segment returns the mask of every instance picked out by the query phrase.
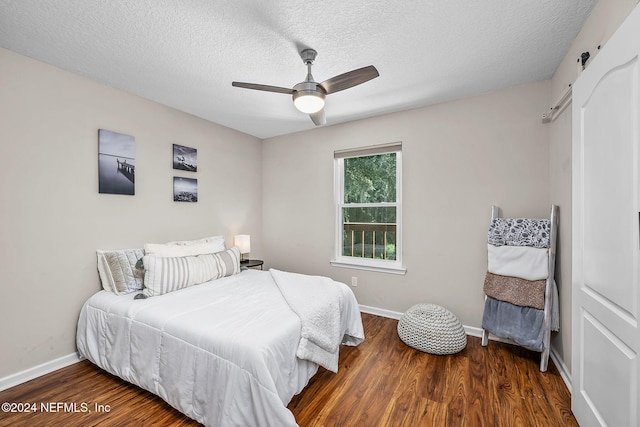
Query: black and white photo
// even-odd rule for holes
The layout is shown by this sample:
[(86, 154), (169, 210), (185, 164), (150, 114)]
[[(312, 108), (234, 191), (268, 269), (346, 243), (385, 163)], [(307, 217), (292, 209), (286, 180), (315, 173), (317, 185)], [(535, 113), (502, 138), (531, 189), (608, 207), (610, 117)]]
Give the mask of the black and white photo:
[(173, 144), (173, 169), (175, 169), (193, 172), (197, 172), (197, 149), (176, 144)]
[(135, 137), (103, 129), (99, 129), (99, 145), (98, 149), (99, 171), (99, 193), (112, 194), (135, 195)]
[(198, 202), (197, 185), (197, 179), (188, 178), (182, 177), (174, 177), (173, 181), (174, 201), (181, 202)]

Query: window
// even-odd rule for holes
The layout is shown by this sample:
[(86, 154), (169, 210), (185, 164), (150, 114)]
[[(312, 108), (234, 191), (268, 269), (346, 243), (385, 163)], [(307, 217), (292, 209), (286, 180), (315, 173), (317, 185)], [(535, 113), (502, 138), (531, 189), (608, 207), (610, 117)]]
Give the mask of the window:
[(334, 153), (336, 209), (336, 254), (332, 265), (404, 274), (405, 271), (401, 263), (401, 142), (350, 150), (341, 150)]

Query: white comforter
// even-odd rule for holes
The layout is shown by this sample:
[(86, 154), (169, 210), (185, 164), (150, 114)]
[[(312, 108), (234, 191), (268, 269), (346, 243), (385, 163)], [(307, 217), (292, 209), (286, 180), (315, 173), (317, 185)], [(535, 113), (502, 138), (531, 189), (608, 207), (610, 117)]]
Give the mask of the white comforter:
[[(290, 309), (268, 271), (249, 270), (236, 275), (144, 300), (133, 300), (133, 294), (119, 296), (103, 291), (92, 296), (83, 307), (78, 324), (77, 341), (79, 354), (106, 370), (159, 396), (185, 414), (206, 425), (213, 426), (296, 426), (295, 419), (286, 406), (292, 397), (301, 391), (319, 367), (316, 363), (298, 358), (296, 354), (301, 335), (300, 318)], [(340, 323), (342, 342), (349, 345), (358, 345), (364, 338), (360, 314), (354, 295), (346, 285), (340, 283), (344, 298)]]

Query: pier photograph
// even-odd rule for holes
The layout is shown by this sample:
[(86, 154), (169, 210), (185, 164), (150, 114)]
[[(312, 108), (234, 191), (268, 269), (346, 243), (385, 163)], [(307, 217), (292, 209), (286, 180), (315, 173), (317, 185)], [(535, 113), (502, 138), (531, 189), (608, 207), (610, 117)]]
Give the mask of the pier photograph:
[(197, 179), (188, 178), (180, 177), (173, 177), (174, 197), (174, 201), (181, 202), (198, 202), (197, 183)]
[(183, 170), (193, 172), (197, 172), (197, 149), (176, 144), (173, 144), (173, 169)]
[(104, 194), (112, 194), (135, 195), (135, 137), (106, 130), (100, 128), (99, 133), (99, 146), (98, 150), (99, 170), (99, 193)]

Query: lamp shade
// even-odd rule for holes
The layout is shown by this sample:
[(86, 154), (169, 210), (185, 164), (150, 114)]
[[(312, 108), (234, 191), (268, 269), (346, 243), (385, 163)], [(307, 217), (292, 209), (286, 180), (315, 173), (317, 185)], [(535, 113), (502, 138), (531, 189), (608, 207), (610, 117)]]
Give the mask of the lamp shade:
[(242, 255), (243, 254), (250, 253), (251, 249), (250, 242), (250, 235), (235, 235), (234, 238), (234, 245), (238, 247)]

